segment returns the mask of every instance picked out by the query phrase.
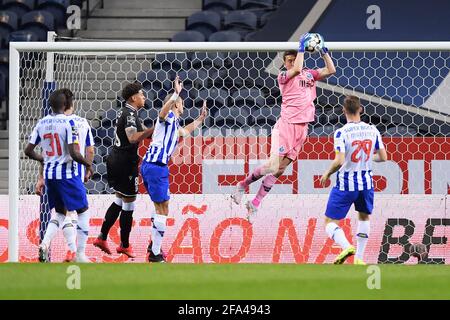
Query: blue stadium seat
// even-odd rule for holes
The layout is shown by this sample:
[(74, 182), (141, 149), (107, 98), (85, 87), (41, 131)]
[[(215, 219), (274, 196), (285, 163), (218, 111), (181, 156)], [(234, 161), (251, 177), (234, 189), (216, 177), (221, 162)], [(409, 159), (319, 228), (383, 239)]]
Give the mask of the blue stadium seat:
[(274, 12), (273, 11), (261, 10), (256, 10), (255, 13), (257, 15), (258, 19), (258, 27), (261, 28), (267, 23), (270, 17)]
[(106, 174), (106, 164), (102, 162), (101, 163), (95, 164), (94, 165), (94, 172), (98, 173), (98, 174), (102, 175)]
[(249, 123), (247, 121), (251, 119), (250, 114), (250, 109), (246, 107), (232, 107), (230, 108), (224, 107), (217, 110), (211, 119), (210, 123), (218, 127), (225, 127), (231, 129), (237, 129)]
[(154, 121), (156, 121), (158, 117), (159, 112), (160, 111), (154, 108), (147, 109), (145, 108), (141, 108), (138, 113), (139, 113), (139, 115), (140, 119), (144, 121), (144, 125), (147, 120), (150, 120), (153, 126)]
[(286, 1), (284, 0), (273, 0), (274, 5), (276, 6), (280, 6)]
[(83, 5), (84, 0), (70, 0), (70, 4), (72, 5), (76, 5), (80, 7), (81, 9), (82, 7), (82, 3)]
[(114, 109), (108, 109), (102, 118), (102, 123), (103, 127), (108, 127), (113, 126), (117, 116), (117, 111)]
[(403, 137), (408, 136), (415, 136), (419, 133), (418, 132), (416, 129), (408, 127), (401, 125), (397, 125), (399, 126), (388, 128), (386, 131), (383, 135), (386, 136), (399, 136)]
[(142, 88), (142, 91), (144, 91), (145, 99), (146, 99), (145, 102), (146, 105), (150, 106), (152, 104), (148, 101), (151, 100), (153, 100), (158, 98), (158, 93), (150, 87), (151, 88)]
[(205, 36), (201, 33), (197, 31), (181, 31), (177, 33), (171, 38), (172, 43), (173, 42), (203, 42), (206, 40)]
[(273, 0), (241, 0), (239, 9), (243, 10), (248, 9), (261, 9), (259, 8), (268, 9), (272, 9), (274, 6)]
[(203, 100), (207, 101), (208, 108), (220, 108), (228, 106), (228, 99), (230, 95), (228, 91), (224, 89), (210, 88), (212, 89), (203, 89), (198, 92), (195, 97), (193, 97), (195, 107), (199, 108), (203, 105)]
[(238, 90), (233, 93), (231, 97), (233, 102), (233, 105), (238, 107), (242, 106), (253, 107), (263, 107), (265, 104), (265, 100), (263, 96), (263, 94), (259, 89), (255, 88), (244, 88)]
[(164, 70), (151, 70), (149, 71), (143, 71), (138, 74), (137, 79), (142, 85), (146, 89), (151, 89), (157, 93), (163, 89), (169, 91), (172, 87), (172, 81), (176, 75), (173, 71), (168, 72)]
[(189, 58), (191, 63), (191, 67), (194, 69), (202, 68), (205, 69), (213, 68), (218, 69), (224, 67), (226, 62), (226, 57), (227, 59), (226, 53), (220, 52), (196, 52), (189, 55)]
[(103, 163), (103, 157), (101, 155), (97, 154), (94, 155), (93, 163), (97, 164), (102, 163)]
[(33, 41), (37, 41), (39, 40), (37, 35), (32, 31), (24, 30), (19, 30), (17, 31), (11, 32), (9, 35), (9, 42), (22, 42), (20, 41), (26, 42)]
[(88, 194), (94, 194), (95, 192), (95, 183), (96, 181), (92, 180), (92, 179), (85, 183), (85, 186)]
[(93, 186), (89, 185), (90, 189), (88, 189), (90, 194), (105, 194), (106, 184), (103, 180), (96, 180), (98, 181), (91, 180), (89, 180), (94, 182), (94, 184)]
[(7, 10), (16, 13), (18, 17), (22, 16), (26, 13), (34, 9), (34, 0), (3, 0), (3, 2), (1, 6), (0, 5), (1, 10)]
[(219, 31), (214, 33), (209, 36), (208, 41), (213, 42), (238, 42), (242, 41), (242, 38), (240, 34), (236, 32), (232, 31)]
[(209, 10), (218, 12), (229, 11), (237, 10), (238, 8), (238, 0), (204, 0), (203, 6), (203, 10)]
[(154, 59), (152, 63), (152, 69), (158, 69), (178, 71), (181, 70), (187, 70), (189, 67), (189, 61), (186, 53), (174, 53), (168, 52), (170, 53), (156, 54)]
[(66, 10), (69, 5), (70, 5), (70, 1), (68, 0), (38, 0), (38, 3), (37, 8), (40, 10), (44, 10), (49, 12), (54, 16), (55, 20), (56, 26), (62, 28), (66, 27)]
[(22, 21), (20, 25), (20, 30), (25, 30), (34, 32), (38, 37), (39, 41), (47, 41), (47, 31), (55, 31), (55, 23), (53, 15), (51, 13), (44, 11), (32, 11), (27, 13), (22, 17)]
[(253, 12), (242, 10), (239, 11), (232, 11), (225, 15), (224, 20), (224, 26), (225, 30), (231, 30), (240, 33), (243, 37), (250, 32), (257, 30), (257, 16)]
[(0, 71), (0, 100), (4, 100), (7, 96), (6, 91), (6, 79), (4, 75)]
[(3, 49), (1, 50), (0, 51), (0, 73), (4, 75), (5, 81), (8, 79), (9, 75), (9, 50), (7, 49)]
[(309, 136), (313, 137), (324, 136), (333, 136), (335, 129), (335, 127), (331, 125), (326, 125), (324, 126), (319, 124), (315, 124), (310, 130)]
[(221, 28), (221, 16), (217, 13), (213, 11), (200, 11), (190, 15), (187, 19), (186, 30), (192, 30), (197, 31), (203, 34), (207, 38), (213, 33), (219, 31)]
[(197, 77), (198, 73), (197, 70), (181, 70), (178, 74), (179, 77), (183, 84), (183, 86), (188, 92), (196, 85), (195, 81), (199, 78)]
[(252, 108), (251, 110), (251, 114), (254, 125), (255, 124), (259, 127), (263, 128), (270, 131), (275, 124), (279, 117), (281, 112), (281, 108), (278, 106), (264, 106), (260, 108)]
[(8, 39), (9, 33), (18, 29), (18, 17), (16, 13), (9, 11), (0, 11), (0, 35), (1, 35), (3, 39)]
[[(103, 157), (107, 155), (108, 154), (108, 150), (105, 146), (98, 144), (96, 144), (95, 150), (95, 154), (98, 154)], [(94, 139), (95, 141), (95, 137), (96, 131), (95, 133), (93, 128)]]

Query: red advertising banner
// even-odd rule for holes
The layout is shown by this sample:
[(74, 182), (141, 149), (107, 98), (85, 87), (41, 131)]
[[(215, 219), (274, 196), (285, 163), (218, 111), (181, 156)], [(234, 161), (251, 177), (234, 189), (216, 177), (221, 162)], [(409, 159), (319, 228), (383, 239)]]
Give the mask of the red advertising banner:
[[(324, 228), (324, 213), (328, 195), (269, 195), (264, 200), (254, 223), (250, 224), (245, 218), (245, 207), (233, 205), (228, 195), (172, 195), (163, 246), (169, 261), (175, 263), (331, 263), (340, 250), (326, 235)], [(417, 263), (417, 259), (410, 256), (406, 249), (411, 243), (425, 243), (430, 251), (427, 263), (450, 263), (450, 215), (448, 211), (447, 195), (386, 195), (376, 194), (375, 208), (371, 218), (371, 230), (364, 258), (367, 263)], [(19, 249), (20, 261), (27, 262), (37, 261), (39, 237), (39, 197), (30, 195), (21, 197), (19, 223)], [(89, 200), (91, 217), (90, 222), (91, 226), (87, 254), (93, 262), (133, 262), (127, 258), (119, 254), (105, 255), (91, 243), (98, 234), (106, 210), (115, 197), (111, 195), (90, 195)], [(139, 194), (130, 241), (137, 255), (135, 262), (144, 262), (148, 243), (150, 239), (152, 204), (148, 196)], [(0, 262), (7, 262), (8, 196), (0, 196)], [(358, 221), (353, 208), (341, 225), (349, 239), (355, 244), (355, 236)], [(53, 242), (51, 254), (52, 261), (62, 262), (66, 249), (61, 231)], [(117, 223), (110, 232), (109, 243), (112, 250), (121, 242)]]
[[(191, 137), (182, 140), (170, 166), (171, 180), (171, 193), (178, 194), (212, 194), (229, 193), (232, 186), (249, 174), (253, 167), (267, 160), (270, 148), (270, 138), (265, 137)], [(376, 191), (388, 194), (448, 194), (450, 181), (450, 138), (442, 137), (431, 137), (389, 138), (383, 137), (388, 154), (388, 161), (384, 163), (374, 163), (374, 172)], [(326, 194), (330, 190), (319, 185), (319, 177), (327, 167), (334, 156), (333, 145), (333, 139), (329, 137), (309, 137), (306, 142), (298, 158), (278, 181), (273, 192), (291, 194)], [(144, 144), (139, 150), (141, 156), (145, 155), (146, 147)], [(141, 183), (140, 192), (145, 194), (145, 189)], [(255, 193), (256, 189), (249, 189), (250, 193)]]

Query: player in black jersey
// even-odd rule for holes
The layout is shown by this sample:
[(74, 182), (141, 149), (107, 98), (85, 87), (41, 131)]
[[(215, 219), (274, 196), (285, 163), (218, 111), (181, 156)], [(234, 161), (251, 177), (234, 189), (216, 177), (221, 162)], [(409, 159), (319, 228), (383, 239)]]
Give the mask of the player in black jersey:
[(138, 166), (139, 162), (138, 149), (139, 143), (146, 138), (150, 137), (153, 132), (153, 128), (146, 129), (138, 115), (138, 110), (144, 106), (146, 97), (143, 92), (141, 84), (131, 83), (123, 87), (122, 96), (126, 103), (117, 114), (115, 125), (115, 140), (111, 151), (107, 158), (107, 168), (108, 184), (116, 191), (116, 198), (107, 211), (101, 228), (101, 232), (98, 237), (94, 242), (94, 246), (111, 255), (107, 242), (107, 236), (110, 229), (120, 215), (120, 230), (121, 244), (116, 248), (117, 253), (122, 253), (134, 259), (134, 256), (131, 245), (129, 243), (129, 236), (132, 226), (132, 216), (135, 206), (136, 195), (138, 191)]

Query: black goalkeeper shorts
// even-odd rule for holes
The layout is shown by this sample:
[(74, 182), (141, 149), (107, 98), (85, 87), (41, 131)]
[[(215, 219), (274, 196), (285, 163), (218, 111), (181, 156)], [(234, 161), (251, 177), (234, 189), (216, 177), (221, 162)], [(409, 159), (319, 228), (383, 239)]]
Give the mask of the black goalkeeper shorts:
[(119, 193), (126, 197), (134, 197), (138, 192), (138, 186), (139, 182), (138, 173), (138, 169), (139, 159), (127, 157), (123, 157), (116, 155), (113, 153), (107, 157), (106, 165), (107, 167), (107, 178), (109, 186)]

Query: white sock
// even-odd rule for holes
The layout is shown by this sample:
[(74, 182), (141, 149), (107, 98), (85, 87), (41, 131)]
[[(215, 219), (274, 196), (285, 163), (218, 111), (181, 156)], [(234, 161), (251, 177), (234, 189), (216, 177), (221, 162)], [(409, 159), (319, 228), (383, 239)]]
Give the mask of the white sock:
[(162, 240), (164, 236), (164, 234), (166, 230), (166, 224), (167, 216), (163, 215), (155, 214), (152, 230), (152, 250), (155, 255), (156, 255), (160, 254), (161, 250)]
[(63, 231), (64, 237), (68, 246), (70, 251), (75, 252), (76, 250), (76, 231), (72, 223), (72, 217), (68, 214), (65, 220), (64, 219)]
[(52, 218), (49, 222), (43, 239), (42, 242), (44, 244), (48, 247), (50, 247), (51, 242), (56, 235), (59, 229), (62, 228), (65, 219), (65, 215), (57, 212), (56, 211)]
[(90, 216), (89, 211), (86, 211), (78, 215), (77, 232), (77, 253), (80, 254), (84, 255), (88, 238), (89, 230), (89, 222)]
[(344, 232), (343, 231), (336, 223), (332, 222), (331, 222), (326, 225), (326, 232), (331, 239), (332, 239), (344, 250), (350, 247), (351, 245), (345, 236)]
[(355, 257), (359, 259), (363, 260), (364, 253), (370, 232), (370, 221), (359, 221), (358, 223), (356, 239), (357, 245)]

